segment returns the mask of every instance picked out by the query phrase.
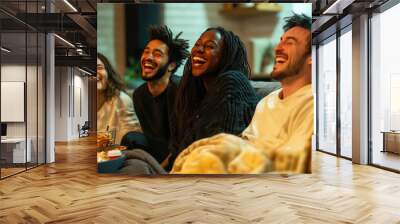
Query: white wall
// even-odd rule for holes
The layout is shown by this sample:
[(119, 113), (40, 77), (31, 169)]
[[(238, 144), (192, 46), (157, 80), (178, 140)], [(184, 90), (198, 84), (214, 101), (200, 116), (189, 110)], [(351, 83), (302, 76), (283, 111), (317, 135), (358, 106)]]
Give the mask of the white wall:
[[(36, 163), (36, 157), (39, 158), (39, 163), (44, 163), (44, 116), (43, 112), (44, 108), (44, 92), (43, 85), (44, 87), (43, 78), (42, 67), (38, 67), (29, 65), (27, 66), (19, 64), (3, 64), (1, 67), (1, 81), (15, 82), (16, 81), (26, 83), (26, 108), (21, 109), (26, 110), (27, 118), (26, 122), (7, 122), (7, 137), (12, 138), (25, 138), (25, 134), (30, 139), (32, 155), (32, 161)], [(1, 108), (1, 110), (7, 110), (7, 108)], [(39, 156), (37, 157), (37, 148), (38, 150)], [(25, 79), (27, 76), (27, 82)]]
[(55, 98), (55, 122), (56, 126), (55, 139), (57, 141), (67, 141), (78, 138), (78, 124), (83, 125), (88, 119), (88, 78), (83, 76), (81, 72), (75, 68), (69, 67), (56, 67), (56, 80), (55, 87), (56, 85)]
[[(8, 82), (12, 81), (25, 82), (26, 69), (25, 65), (11, 64), (7, 65), (7, 64), (1, 66), (1, 81), (8, 81)], [(7, 122), (7, 136), (10, 137), (25, 137), (25, 123), (23, 122)], [(33, 66), (28, 66), (27, 70), (29, 74), (32, 69), (33, 71)], [(33, 93), (27, 93), (28, 97), (33, 95)], [(7, 108), (1, 108), (3, 110)], [(28, 120), (30, 120), (29, 118), (28, 116)]]
[(69, 83), (68, 68), (66, 67), (56, 67), (55, 70), (55, 127), (55, 141), (68, 141), (68, 119), (69, 115), (68, 112), (69, 102), (68, 104), (69, 97), (68, 93), (69, 93), (68, 87), (70, 82)]
[[(83, 125), (85, 121), (88, 121), (88, 79), (87, 77), (83, 77), (75, 73), (74, 78), (73, 87), (74, 85), (74, 90), (72, 94), (74, 94), (71, 98), (74, 102), (70, 104), (73, 105), (72, 112), (71, 126), (72, 128), (70, 134), (73, 138), (75, 138), (79, 136), (78, 130), (77, 128), (78, 124)], [(76, 69), (75, 72), (77, 71)], [(83, 73), (78, 73), (81, 74)]]
[[(25, 82), (26, 67), (23, 65), (13, 64), (15, 65), (2, 65), (1, 68), (1, 80), (4, 81), (18, 81)], [(14, 123), (7, 123), (7, 137), (25, 137), (25, 123), (23, 122), (18, 122)], [(2, 110), (6, 108), (1, 108)]]

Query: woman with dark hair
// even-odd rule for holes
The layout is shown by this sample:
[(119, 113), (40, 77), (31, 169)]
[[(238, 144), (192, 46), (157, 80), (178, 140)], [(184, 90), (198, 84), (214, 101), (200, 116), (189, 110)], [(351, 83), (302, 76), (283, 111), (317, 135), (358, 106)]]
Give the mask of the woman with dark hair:
[[(177, 97), (171, 125), (171, 136), (169, 148), (170, 154), (162, 167), (169, 171), (179, 153), (194, 141), (220, 133), (239, 134), (247, 127), (251, 120), (257, 103), (259, 99), (248, 80), (251, 72), (247, 58), (245, 46), (237, 35), (220, 27), (206, 29), (199, 38), (192, 49), (191, 54), (185, 66), (182, 78), (178, 87)], [(137, 152), (131, 152), (127, 156), (137, 161), (130, 161), (134, 168), (130, 170), (123, 173), (138, 174), (144, 172), (149, 174), (158, 173), (163, 170), (153, 159), (148, 157), (145, 152), (133, 150)], [(145, 163), (146, 167), (142, 168)]]
[(176, 125), (173, 140), (170, 146), (171, 154), (169, 165), (171, 166), (178, 154), (185, 148), (196, 140), (224, 132), (225, 133), (238, 134), (242, 132), (250, 122), (259, 99), (256, 95), (248, 80), (251, 73), (244, 44), (237, 35), (220, 27), (207, 29), (199, 38), (192, 49), (190, 58), (187, 63), (178, 91), (175, 112)]
[(124, 91), (124, 85), (118, 74), (115, 71), (106, 57), (98, 52), (97, 59), (97, 130), (101, 132), (109, 130), (115, 130), (115, 137), (116, 143), (120, 143), (122, 137), (129, 131), (140, 130), (140, 126), (137, 118), (134, 112), (132, 100)]

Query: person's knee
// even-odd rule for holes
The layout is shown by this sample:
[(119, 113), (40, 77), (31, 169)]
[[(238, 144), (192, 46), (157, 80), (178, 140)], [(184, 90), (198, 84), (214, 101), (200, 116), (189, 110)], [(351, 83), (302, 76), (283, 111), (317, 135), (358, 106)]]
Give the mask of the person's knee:
[(146, 157), (151, 156), (145, 151), (141, 149), (137, 149), (135, 148), (136, 149), (126, 150), (123, 152), (127, 159), (137, 159), (142, 161), (146, 159)]

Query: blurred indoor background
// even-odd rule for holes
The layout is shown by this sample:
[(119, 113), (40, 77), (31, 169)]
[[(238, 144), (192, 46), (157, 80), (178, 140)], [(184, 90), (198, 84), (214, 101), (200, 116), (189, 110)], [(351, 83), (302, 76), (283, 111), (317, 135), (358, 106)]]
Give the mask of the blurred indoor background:
[[(165, 24), (176, 34), (183, 31), (182, 37), (189, 40), (190, 49), (203, 31), (210, 27), (221, 26), (236, 33), (246, 45), (249, 61), (252, 68), (252, 79), (268, 81), (272, 67), (274, 55), (274, 47), (278, 42), (283, 32), (284, 17), (290, 16), (294, 13), (305, 13), (311, 17), (311, 4), (297, 3), (289, 4), (267, 3), (242, 3), (238, 4), (228, 3), (202, 3), (192, 4), (178, 3), (156, 4), (112, 4), (106, 3), (97, 5), (97, 29), (98, 35), (97, 42), (98, 52), (102, 53), (108, 57), (118, 73), (124, 76), (128, 88), (133, 89), (142, 83), (140, 76), (140, 66), (139, 62), (140, 56), (148, 40), (148, 34), (147, 30), (150, 25)], [(183, 66), (175, 73), (181, 76)]]

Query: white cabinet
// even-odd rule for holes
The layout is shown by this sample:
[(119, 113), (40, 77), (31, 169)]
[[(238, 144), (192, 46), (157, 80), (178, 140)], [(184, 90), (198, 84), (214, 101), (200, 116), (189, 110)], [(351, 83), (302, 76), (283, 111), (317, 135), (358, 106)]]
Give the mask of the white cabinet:
[(3, 139), (1, 140), (2, 148), (7, 146), (7, 149), (12, 148), (12, 162), (15, 163), (21, 163), (30, 162), (33, 160), (31, 159), (32, 155), (31, 150), (32, 142), (30, 138), (27, 138), (26, 142), (27, 142), (26, 152), (25, 149), (25, 138), (6, 138), (8, 139)]

